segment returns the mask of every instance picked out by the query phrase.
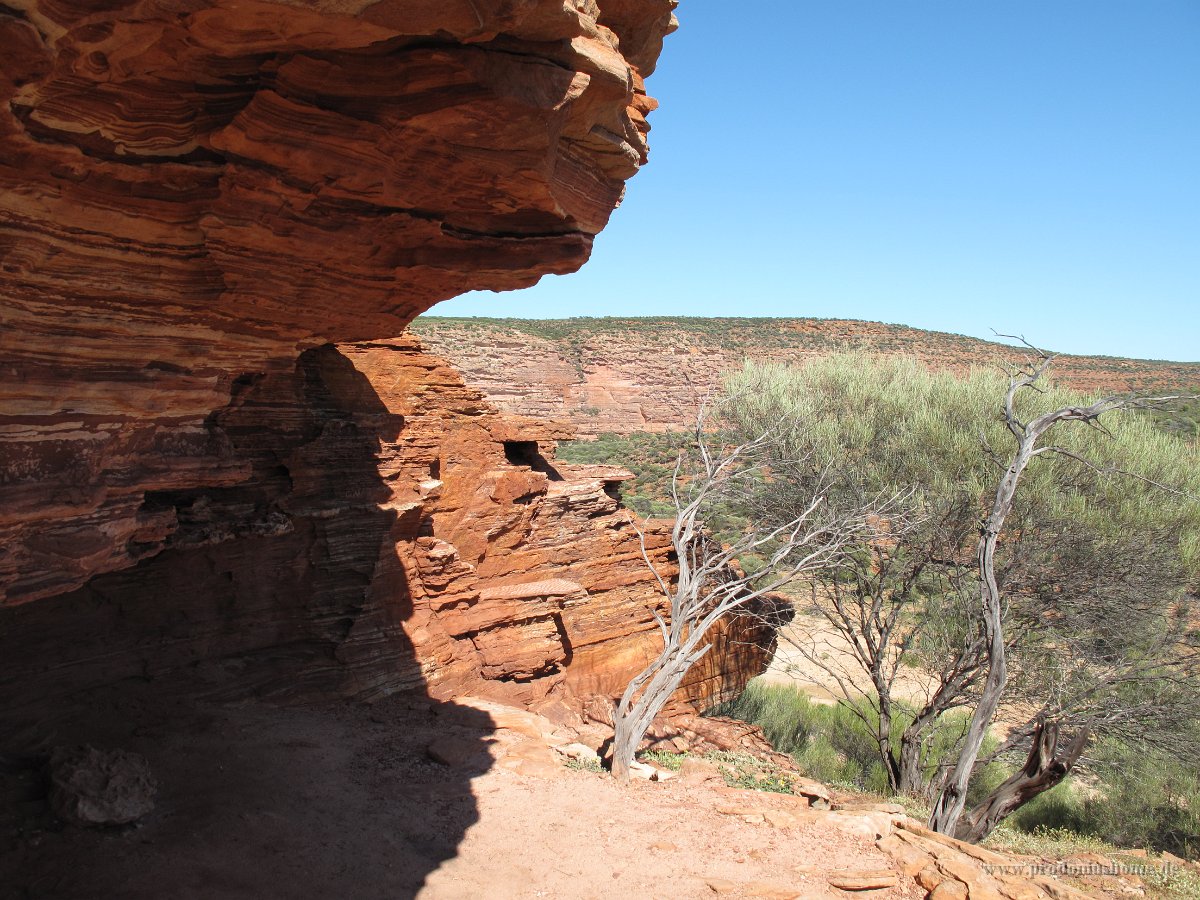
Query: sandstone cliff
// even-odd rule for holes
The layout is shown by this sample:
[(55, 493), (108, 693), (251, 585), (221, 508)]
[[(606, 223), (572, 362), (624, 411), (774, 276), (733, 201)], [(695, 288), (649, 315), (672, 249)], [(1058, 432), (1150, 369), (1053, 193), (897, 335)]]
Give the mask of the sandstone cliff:
[(530, 703), (571, 679), (590, 688), (640, 656), (626, 641), (644, 625), (653, 600), (614, 496), (617, 477), (548, 472), (550, 432), (512, 431), (442, 365), (392, 337), (430, 305), (470, 288), (511, 289), (578, 268), (646, 153), (646, 115), (655, 105), (642, 86), (673, 23), (673, 0), (385, 0), (373, 3), (199, 2), (179, 5), (18, 0), (0, 9), (0, 657), (9, 700), (121, 676), (193, 669), (214, 684), (292, 696), (334, 689), (367, 696), (425, 682), (449, 692), (470, 681), (509, 684)]
[[(719, 387), (723, 374), (751, 359), (796, 363), (832, 352), (857, 349), (879, 354), (902, 353), (915, 355), (937, 368), (960, 370), (1012, 361), (1015, 350), (996, 343), (880, 323), (811, 319), (705, 319), (683, 318), (538, 320), (433, 318), (420, 317), (412, 327), (434, 350), (444, 355), (499, 407), (513, 413), (564, 422), (583, 437), (604, 433), (658, 432), (689, 425), (699, 398)], [(1096, 392), (1147, 391), (1200, 387), (1200, 364), (1062, 355), (1055, 362), (1055, 378), (1071, 386)]]
[[(5, 611), (7, 635), (21, 640), (0, 658), (0, 685), (20, 690), (4, 697), (8, 709), (35, 707), (86, 684), (195, 672), (202, 692), (221, 698), (255, 693), (307, 699), (334, 691), (369, 699), (399, 689), (427, 689), (434, 698), (483, 693), (532, 707), (579, 711), (587, 696), (618, 694), (658, 641), (652, 614), (662, 603), (618, 491), (629, 473), (611, 467), (566, 465), (553, 459), (555, 432), (538, 423), (501, 417), (443, 361), (424, 353), (412, 338), (325, 346), (302, 353), (293, 372), (267, 375), (247, 384), (213, 422), (251, 471), (244, 485), (148, 495), (146, 502), (174, 518), (164, 550), (129, 570), (96, 576), (78, 590)], [(743, 654), (742, 665), (719, 680), (711, 668), (695, 671), (686, 689), (696, 699), (736, 689), (770, 651), (770, 635), (740, 626), (735, 642), (722, 635), (722, 652)], [(672, 572), (667, 535), (650, 527), (645, 538), (651, 557), (664, 576)]]

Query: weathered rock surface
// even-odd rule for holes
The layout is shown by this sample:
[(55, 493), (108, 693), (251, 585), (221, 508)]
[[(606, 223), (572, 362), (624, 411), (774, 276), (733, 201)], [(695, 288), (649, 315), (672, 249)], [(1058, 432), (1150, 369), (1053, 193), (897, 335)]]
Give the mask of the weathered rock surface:
[(466, 0), (356, 4), (213, 0), (175, 7), (149, 3), (95, 4), (30, 0), (0, 7), (0, 355), (4, 388), (0, 424), (0, 604), (16, 604), (77, 589), (96, 575), (128, 568), (162, 550), (180, 524), (164, 493), (225, 491), (253, 480), (252, 466), (214, 420), (229, 415), (250, 383), (293, 373), (299, 353), (325, 343), (392, 337), (419, 311), (470, 288), (511, 289), (578, 268), (647, 151), (645, 115), (655, 106), (642, 87), (672, 21), (672, 0)]
[[(993, 366), (1013, 359), (1013, 348), (968, 338), (879, 323), (812, 319), (588, 319), (540, 321), (435, 318), (419, 318), (412, 327), (434, 351), (442, 354), (497, 406), (515, 414), (565, 422), (582, 437), (602, 433), (659, 432), (689, 425), (700, 398), (719, 387), (724, 373), (740, 368), (746, 359), (799, 363), (831, 352), (858, 349), (877, 354), (905, 353), (917, 356), (936, 368), (965, 371), (974, 366)], [(1056, 359), (1055, 378), (1080, 390), (1121, 392), (1200, 387), (1200, 364), (1062, 355)]]
[[(673, 23), (673, 0), (546, 0), (348, 4), (213, 0), (184, 6), (27, 2), (0, 7), (0, 692), (9, 711), (91, 684), (184, 671), (217, 696), (242, 690), (295, 698), (333, 690), (368, 697), (423, 684), (440, 693), (490, 685), (526, 703), (612, 691), (647, 652), (655, 594), (618, 497), (621, 472), (554, 467), (555, 429), (502, 420), (444, 364), (396, 336), (417, 313), (468, 288), (511, 289), (578, 268), (646, 153), (647, 76)], [(694, 696), (724, 689), (713, 671), (700, 671), (689, 688)]]
[(1025, 861), (939, 834), (902, 815), (893, 815), (890, 820), (895, 827), (877, 841), (878, 848), (889, 854), (902, 874), (914, 878), (932, 900), (953, 900), (957, 898), (995, 898), (1005, 900), (1037, 900), (1042, 897), (1069, 900), (1085, 900), (1089, 895), (1053, 878), (1036, 874)]
[[(89, 684), (188, 672), (216, 697), (260, 692), (289, 698), (336, 692), (370, 698), (399, 689), (426, 689), (438, 698), (474, 692), (541, 709), (579, 709), (585, 697), (618, 695), (660, 640), (652, 614), (663, 603), (618, 490), (628, 473), (608, 466), (568, 466), (553, 459), (554, 429), (500, 416), (443, 361), (424, 352), (412, 338), (338, 345), (305, 351), (292, 372), (266, 374), (244, 385), (235, 404), (211, 420), (248, 471), (244, 483), (217, 489), (157, 493), (147, 500), (174, 523), (161, 551), (131, 569), (97, 576), (77, 591), (3, 610), (6, 653), (0, 656), (0, 688), (7, 709), (31, 707)], [(762, 630), (736, 620), (717, 640), (734, 674), (700, 666), (685, 685), (684, 695), (697, 700), (736, 690), (769, 659), (771, 637)], [(664, 576), (672, 572), (666, 533), (650, 526), (645, 533), (648, 552)]]

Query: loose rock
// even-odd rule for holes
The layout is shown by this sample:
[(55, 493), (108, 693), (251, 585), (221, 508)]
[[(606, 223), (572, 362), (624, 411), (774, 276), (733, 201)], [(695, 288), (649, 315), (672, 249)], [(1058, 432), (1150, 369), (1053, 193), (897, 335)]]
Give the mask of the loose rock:
[(131, 824), (153, 811), (157, 785), (146, 759), (139, 754), (121, 750), (101, 751), (89, 745), (72, 748), (59, 748), (54, 751), (48, 765), (50, 783), (49, 798), (52, 810), (63, 822), (85, 826), (110, 826)]
[(827, 879), (829, 884), (836, 888), (847, 891), (863, 891), (876, 890), (893, 887), (898, 883), (898, 877), (895, 872), (888, 870), (878, 870), (880, 871), (860, 872), (843, 871), (831, 873)]

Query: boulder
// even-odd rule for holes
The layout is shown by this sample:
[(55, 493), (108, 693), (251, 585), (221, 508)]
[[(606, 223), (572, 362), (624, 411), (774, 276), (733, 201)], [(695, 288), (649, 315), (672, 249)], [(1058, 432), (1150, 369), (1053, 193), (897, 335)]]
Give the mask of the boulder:
[(103, 751), (89, 745), (70, 748), (58, 748), (52, 754), (48, 765), (50, 806), (57, 817), (67, 823), (84, 826), (105, 826), (128, 825), (141, 819), (154, 809), (157, 785), (146, 759), (139, 754), (122, 750)]

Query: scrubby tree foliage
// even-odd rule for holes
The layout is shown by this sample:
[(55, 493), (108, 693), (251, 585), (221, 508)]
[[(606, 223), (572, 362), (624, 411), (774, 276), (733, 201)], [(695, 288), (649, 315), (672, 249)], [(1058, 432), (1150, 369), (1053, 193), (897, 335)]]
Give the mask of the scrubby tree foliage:
[[(741, 399), (727, 410), (732, 427), (749, 434), (769, 424), (780, 430), (780, 459), (817, 458), (833, 461), (821, 474), (831, 508), (856, 506), (866, 496), (889, 494), (906, 498), (896, 513), (904, 527), (859, 543), (841, 567), (815, 573), (809, 582), (814, 607), (840, 638), (838, 653), (793, 634), (800, 651), (830, 675), (873, 734), (892, 790), (954, 799), (956, 810), (934, 823), (965, 838), (979, 839), (1007, 815), (1089, 759), (1095, 738), (1153, 739), (1190, 759), (1200, 755), (1190, 723), (1200, 711), (1200, 643), (1196, 608), (1200, 549), (1200, 454), (1195, 445), (1156, 430), (1148, 418), (1113, 402), (1089, 416), (1062, 415), (1030, 450), (1004, 515), (994, 519), (997, 491), (1015, 463), (1013, 421), (1021, 429), (1056, 411), (1091, 409), (1092, 399), (1041, 384), (1043, 372), (1018, 389), (1001, 373), (975, 372), (965, 377), (934, 373), (910, 360), (848, 355), (822, 359), (800, 369), (753, 364), (730, 380), (729, 391)], [(932, 765), (927, 751), (956, 710), (977, 712), (983, 699), (982, 727), (993, 721), (992, 699), (1005, 723), (1015, 723), (996, 752), (979, 759), (978, 744), (955, 764)], [(964, 815), (965, 777), (998, 757), (1021, 765), (1011, 780)], [(981, 601), (980, 563), (990, 519), (997, 530), (988, 552), (994, 576), (995, 608)], [(915, 668), (928, 675), (921, 691), (897, 689)], [(802, 476), (777, 487), (803, 498), (811, 488)], [(962, 734), (968, 748), (979, 734)]]

